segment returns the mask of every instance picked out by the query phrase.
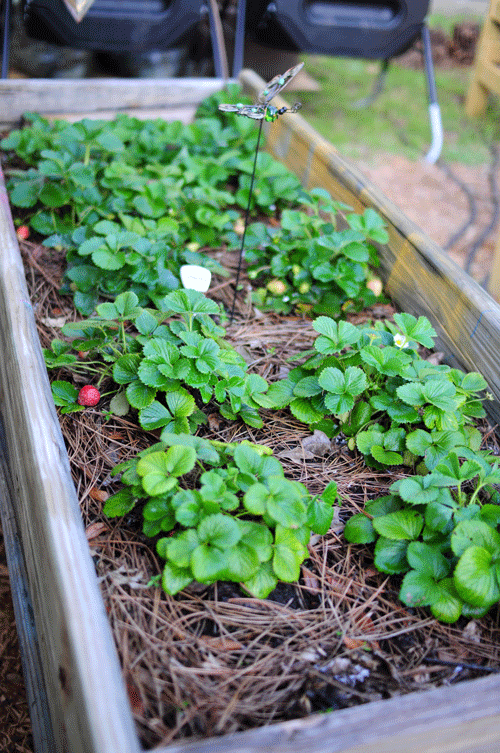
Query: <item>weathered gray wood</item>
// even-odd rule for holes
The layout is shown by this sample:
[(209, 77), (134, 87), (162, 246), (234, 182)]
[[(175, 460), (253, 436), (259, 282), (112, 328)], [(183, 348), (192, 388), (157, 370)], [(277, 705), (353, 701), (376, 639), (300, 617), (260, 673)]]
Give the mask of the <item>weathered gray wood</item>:
[(49, 709), (55, 741), (54, 753), (136, 753), (139, 749), (114, 646), (84, 532), (65, 448), (50, 390), (5, 189), (2, 178), (0, 185), (0, 351), (0, 412), (3, 417), (9, 469), (15, 496), (15, 514), (23, 551)]
[(21, 659), (33, 734), (33, 738), (36, 742), (36, 753), (52, 753), (56, 749), (50, 717), (48, 711), (48, 699), (43, 675), (39, 644), (33, 617), (33, 612), (29, 595), (28, 582), (22, 547), (14, 511), (14, 495), (8, 466), (7, 449), (3, 424), (0, 416), (0, 515), (2, 522), (2, 532), (11, 587), (12, 598), (21, 654)]
[(5, 125), (16, 123), (25, 112), (64, 116), (65, 113), (88, 115), (94, 112), (115, 114), (122, 111), (139, 116), (142, 110), (148, 110), (148, 117), (159, 117), (159, 113), (173, 120), (176, 117), (168, 113), (186, 108), (193, 110), (204, 98), (221, 89), (222, 81), (218, 79), (95, 79), (76, 80), (57, 79), (8, 79), (0, 81), (0, 124)]
[[(483, 374), (496, 401), (485, 405), (495, 423), (500, 423), (500, 305), (468, 275), (434, 242), (353, 165), (345, 161), (331, 144), (323, 138), (299, 115), (284, 116), (267, 125), (266, 148), (295, 172), (306, 188), (320, 186), (327, 189), (335, 198), (343, 201), (358, 211), (371, 206), (386, 220), (390, 243), (379, 247), (381, 262), (380, 272), (388, 294), (404, 311), (428, 317), (438, 333), (437, 348), (444, 351), (449, 363), (469, 371), (474, 370)], [(264, 87), (264, 81), (252, 71), (243, 71), (241, 77), (244, 85), (254, 95)], [(285, 103), (276, 98), (278, 108)]]
[(500, 716), (498, 700), (500, 691), (500, 675), (488, 678), (377, 702), (262, 728), (211, 740), (157, 749), (157, 753), (212, 753), (216, 749), (218, 753), (336, 753), (497, 753), (500, 748)]
[[(192, 123), (199, 103), (196, 104), (165, 108), (153, 108), (149, 109), (143, 108), (138, 109), (130, 108), (122, 109), (120, 112), (142, 120), (161, 119), (171, 121), (179, 120), (184, 124)], [(112, 110), (94, 110), (64, 115), (64, 120), (70, 122), (76, 122), (86, 118), (94, 120), (113, 120), (116, 116), (116, 111)], [(61, 119), (61, 113), (53, 112), (44, 112), (44, 117), (50, 121)]]

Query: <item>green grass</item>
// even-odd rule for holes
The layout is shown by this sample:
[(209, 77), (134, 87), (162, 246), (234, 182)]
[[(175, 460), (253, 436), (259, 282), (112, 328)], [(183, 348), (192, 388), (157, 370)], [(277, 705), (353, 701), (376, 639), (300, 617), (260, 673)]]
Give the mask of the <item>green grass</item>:
[[(427, 152), (431, 141), (426, 82), (423, 70), (412, 70), (399, 66), (396, 61), (390, 64), (384, 91), (369, 108), (359, 110), (352, 107), (353, 103), (370, 93), (380, 65), (378, 61), (320, 56), (305, 56), (306, 71), (321, 84), (321, 91), (299, 93), (303, 106), (302, 115), (347, 158), (370, 160), (376, 153), (385, 152), (404, 155), (411, 159), (418, 159)], [(464, 104), (472, 68), (456, 68), (449, 70), (435, 70), (438, 98), (443, 119), (444, 139), (442, 159), (472, 165), (484, 163), (489, 157), (488, 144), (499, 138), (500, 100), (494, 97), (486, 113), (481, 117), (472, 120), (465, 115)], [(440, 25), (450, 31), (458, 19), (434, 16), (434, 26)], [(294, 98), (283, 94), (291, 103)]]
[[(446, 15), (438, 13), (431, 13), (427, 18), (427, 23), (430, 28), (441, 28), (448, 36), (452, 36), (455, 25), (465, 22), (474, 22), (480, 24), (484, 21), (482, 15), (477, 15), (470, 13), (457, 13), (450, 15)], [(485, 2), (485, 12), (487, 7)]]

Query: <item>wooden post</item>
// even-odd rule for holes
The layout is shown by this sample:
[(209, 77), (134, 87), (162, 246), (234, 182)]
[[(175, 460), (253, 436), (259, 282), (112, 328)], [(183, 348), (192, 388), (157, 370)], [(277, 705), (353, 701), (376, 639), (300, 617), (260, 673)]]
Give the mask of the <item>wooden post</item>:
[(483, 113), (487, 105), (489, 91), (500, 97), (500, 0), (490, 0), (490, 6), (478, 42), (472, 78), (466, 100), (465, 111), (469, 117), (474, 117)]
[(492, 263), (491, 271), (488, 284), (488, 291), (493, 298), (500, 302), (500, 232), (499, 234), (496, 245)]

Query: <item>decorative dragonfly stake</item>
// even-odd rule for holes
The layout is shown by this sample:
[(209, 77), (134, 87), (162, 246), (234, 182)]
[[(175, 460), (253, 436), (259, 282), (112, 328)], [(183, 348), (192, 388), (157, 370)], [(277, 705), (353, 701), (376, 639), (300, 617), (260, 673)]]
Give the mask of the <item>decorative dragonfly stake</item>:
[(260, 121), (259, 130), (251, 179), (249, 193), (237, 271), (235, 288), (229, 322), (233, 321), (237, 293), (243, 258), (245, 238), (248, 222), (259, 148), (263, 122), (274, 122), (280, 116), (288, 112), (293, 113), (297, 112), (302, 106), (300, 102), (295, 103), (291, 108), (283, 107), (279, 109), (269, 104), (273, 97), (280, 93), (285, 86), (293, 79), (302, 68), (305, 63), (301, 63), (274, 77), (259, 94), (257, 103), (253, 105), (235, 104), (220, 104), (218, 109), (224, 112), (230, 112), (256, 120)]

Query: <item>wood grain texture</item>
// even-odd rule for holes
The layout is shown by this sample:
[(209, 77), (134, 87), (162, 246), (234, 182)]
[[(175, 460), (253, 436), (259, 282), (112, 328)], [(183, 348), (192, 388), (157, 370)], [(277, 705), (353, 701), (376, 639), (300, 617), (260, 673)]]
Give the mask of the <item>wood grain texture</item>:
[(499, 229), (492, 263), (491, 270), (488, 282), (488, 291), (497, 302), (500, 301), (500, 229)]
[(0, 514), (2, 522), (2, 532), (11, 587), (12, 598), (20, 647), (22, 647), (21, 658), (26, 691), (26, 696), (30, 714), (33, 740), (37, 741), (36, 753), (52, 753), (56, 748), (48, 706), (47, 692), (43, 675), (40, 650), (29, 592), (27, 572), (15, 514), (15, 497), (7, 458), (8, 454), (3, 423), (0, 415)]
[[(124, 108), (119, 112), (141, 120), (148, 120), (161, 119), (169, 121), (173, 121), (178, 120), (184, 124), (190, 124), (193, 120), (199, 103), (174, 107), (164, 108)], [(113, 120), (116, 116), (116, 111), (110, 110), (95, 110), (64, 115), (64, 120), (68, 122), (76, 122), (86, 118), (94, 120)], [(50, 121), (61, 119), (61, 114), (54, 112), (44, 112), (44, 117)]]
[[(448, 257), (446, 253), (435, 243), (354, 166), (342, 159), (337, 150), (317, 133), (301, 116), (285, 114), (274, 123), (267, 124), (266, 147), (272, 154), (290, 167), (298, 176), (305, 188), (320, 186), (327, 189), (334, 198), (344, 201), (358, 212), (369, 206), (381, 214), (386, 222), (390, 243), (378, 246), (381, 263), (380, 272), (385, 284), (385, 290), (401, 309), (417, 316), (426, 315), (438, 332), (437, 349), (444, 351), (448, 363), (468, 371), (480, 371), (487, 381), (495, 400), (485, 405), (494, 423), (500, 423), (500, 306), (488, 293)], [(242, 76), (244, 85), (255, 95), (264, 85), (263, 80), (252, 71), (243, 71)], [(287, 103), (277, 97), (274, 101), (279, 108)]]
[(6, 125), (16, 123), (25, 112), (49, 113), (53, 116), (58, 115), (62, 117), (67, 113), (89, 116), (93, 113), (108, 113), (112, 116), (124, 111), (139, 116), (142, 110), (148, 110), (148, 117), (159, 117), (160, 111), (163, 117), (168, 114), (168, 119), (174, 120), (176, 116), (169, 113), (196, 107), (203, 99), (221, 88), (222, 82), (218, 79), (84, 79), (78, 80), (54, 79), (8, 79), (0, 81), (0, 124)]
[(498, 705), (500, 686), (500, 675), (475, 681), (404, 696), (320, 715), (206, 741), (157, 749), (157, 753), (226, 753), (496, 753), (500, 748), (500, 715)]
[(485, 111), (488, 101), (488, 92), (491, 91), (500, 96), (500, 30), (499, 26), (500, 18), (500, 3), (496, 0), (490, 0), (489, 6), (476, 47), (475, 59), (470, 84), (465, 103), (465, 111), (469, 117), (477, 117)]
[(0, 183), (0, 303), (0, 412), (4, 422), (7, 460), (15, 498), (15, 517), (23, 551), (32, 608), (55, 743), (54, 753), (138, 753), (138, 745), (111, 635), (87, 543), (71, 478), (68, 459), (53, 402), (25, 280), (23, 269), (2, 176)]

